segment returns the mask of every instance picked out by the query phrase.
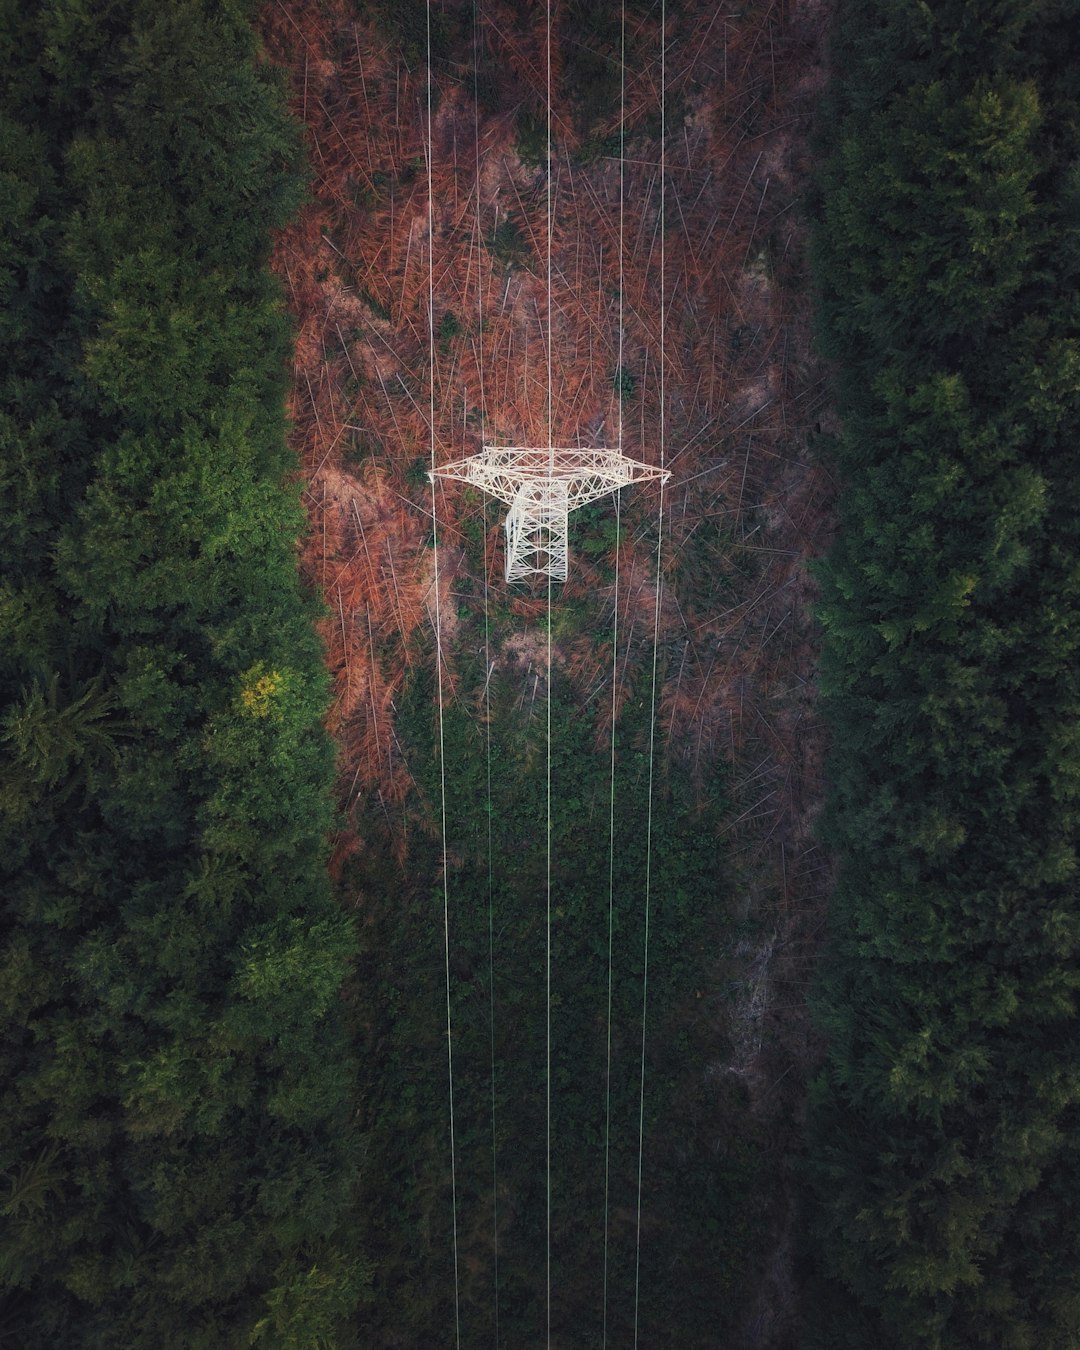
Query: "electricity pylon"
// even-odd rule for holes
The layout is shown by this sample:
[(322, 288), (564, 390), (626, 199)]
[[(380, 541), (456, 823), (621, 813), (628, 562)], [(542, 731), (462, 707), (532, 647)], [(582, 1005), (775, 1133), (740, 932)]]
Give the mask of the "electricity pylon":
[(568, 566), (568, 512), (632, 483), (650, 480), (667, 481), (671, 473), (624, 456), (620, 451), (608, 449), (538, 448), (484, 446), (481, 453), (440, 466), (428, 476), (454, 479), (477, 485), (510, 507), (505, 523), (507, 544), (506, 581), (513, 582), (532, 574), (546, 575), (557, 581), (566, 581)]

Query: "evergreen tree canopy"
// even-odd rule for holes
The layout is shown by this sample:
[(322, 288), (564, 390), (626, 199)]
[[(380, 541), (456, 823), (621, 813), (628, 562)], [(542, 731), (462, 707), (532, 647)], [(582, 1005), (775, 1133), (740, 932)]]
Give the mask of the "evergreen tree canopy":
[(1080, 1338), (1080, 1176), (1077, 1172), (1080, 912), (1076, 903), (1080, 746), (1080, 527), (1074, 507), (1080, 478), (1080, 258), (1076, 245), (1078, 9), (1075, 3), (976, 6), (952, 3), (844, 4), (837, 24), (815, 252), (822, 343), (835, 362), (843, 430), (832, 449), (845, 481), (839, 539), (819, 568), (825, 645), (821, 680), (834, 733), (826, 834), (841, 861), (829, 952), (815, 1002), (831, 1042), (810, 1115), (810, 1205), (818, 1275), (812, 1344), (824, 1347), (1068, 1347)]
[(288, 335), (279, 295), (265, 268), (271, 229), (283, 223), (304, 194), (299, 143), (275, 75), (257, 59), (244, 7), (203, 0), (75, 6), (4, 3), (0, 44), (6, 79), (0, 107), (0, 496), (0, 864), (3, 900), (4, 1106), (0, 1113), (0, 1169), (8, 1180), (2, 1262), (7, 1337), (21, 1346), (309, 1346), (328, 1342), (361, 1295), (368, 1275), (344, 1229), (358, 1162), (350, 1138), (352, 1066), (338, 990), (356, 946), (351, 922), (332, 901), (325, 870), (334, 756), (320, 723), (327, 692), (310, 600), (298, 584), (295, 543), (304, 525), (284, 434), (283, 398)]

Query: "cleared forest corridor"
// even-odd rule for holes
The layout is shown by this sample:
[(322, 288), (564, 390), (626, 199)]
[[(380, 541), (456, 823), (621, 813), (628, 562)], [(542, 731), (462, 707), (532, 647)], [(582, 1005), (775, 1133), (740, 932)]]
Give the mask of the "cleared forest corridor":
[[(801, 1000), (820, 931), (827, 867), (809, 832), (820, 791), (821, 735), (805, 671), (813, 662), (806, 559), (824, 547), (833, 487), (809, 448), (826, 392), (810, 350), (803, 211), (809, 118), (822, 84), (820, 7), (771, 2), (725, 16), (706, 4), (671, 7), (629, 4), (623, 38), (618, 7), (564, 5), (553, 16), (550, 109), (545, 11), (506, 4), (432, 8), (431, 238), (429, 234), (426, 9), (414, 5), (355, 11), (278, 2), (262, 13), (270, 54), (291, 71), (293, 111), (307, 124), (315, 195), (274, 251), (298, 331), (291, 417), (307, 484), (306, 572), (322, 590), (346, 828), (336, 848), (343, 890), (357, 902), (366, 944), (353, 995), (365, 1033), (363, 1220), (378, 1265), (367, 1333), (380, 1345), (434, 1344), (454, 1320), (448, 1158), (430, 511), (426, 471), (432, 433), (440, 464), (491, 444), (542, 445), (555, 444), (619, 445), (629, 457), (656, 463), (662, 411), (667, 459), (661, 601), (656, 603), (656, 489), (640, 487), (571, 515), (571, 570), (547, 620), (546, 589), (505, 585), (499, 508), (468, 485), (439, 483), (437, 501), (445, 695), (445, 767), (462, 1335), (469, 1344), (498, 1316), (508, 1343), (533, 1343), (544, 1323), (544, 786), (547, 707), (553, 724), (552, 1175), (553, 1343), (601, 1344), (605, 1147), (610, 1144), (608, 1333), (624, 1337), (635, 1310), (635, 1182), (649, 708), (655, 697), (656, 843), (648, 1021), (640, 1314), (646, 1344), (689, 1347), (752, 1334), (783, 1345), (790, 1313), (792, 1188), (785, 1170), (814, 1044)], [(610, 1141), (605, 1139), (606, 980), (611, 792), (616, 836)]]

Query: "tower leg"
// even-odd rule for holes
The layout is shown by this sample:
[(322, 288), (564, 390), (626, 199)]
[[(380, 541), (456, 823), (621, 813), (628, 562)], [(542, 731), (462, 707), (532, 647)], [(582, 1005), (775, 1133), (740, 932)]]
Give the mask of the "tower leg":
[(505, 522), (507, 547), (506, 562), (506, 580), (510, 582), (524, 579), (533, 574), (546, 575), (559, 582), (566, 581), (568, 570), (568, 493), (566, 484), (546, 481), (523, 483), (516, 495)]

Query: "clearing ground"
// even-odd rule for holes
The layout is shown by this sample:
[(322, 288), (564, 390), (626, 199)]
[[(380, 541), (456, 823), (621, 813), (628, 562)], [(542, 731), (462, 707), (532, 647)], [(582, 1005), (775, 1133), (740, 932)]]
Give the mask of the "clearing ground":
[[(570, 575), (551, 618), (552, 659), (578, 707), (592, 706), (598, 753), (633, 702), (646, 699), (657, 632), (656, 738), (664, 774), (701, 799), (723, 772), (728, 802), (716, 832), (734, 895), (720, 986), (684, 990), (696, 1018), (724, 1023), (724, 1053), (697, 1068), (704, 1085), (737, 1078), (780, 1175), (796, 1147), (806, 1076), (816, 1051), (803, 1004), (823, 923), (830, 868), (811, 834), (821, 795), (823, 735), (815, 712), (813, 586), (805, 565), (827, 542), (834, 486), (812, 451), (826, 409), (826, 381), (811, 349), (804, 212), (811, 114), (823, 84), (824, 8), (814, 0), (759, 0), (729, 14), (706, 2), (672, 6), (663, 35), (657, 5), (627, 5), (625, 87), (621, 89), (619, 13), (581, 4), (556, 6), (552, 41), (551, 162), (546, 161), (547, 54), (544, 10), (505, 2), (434, 8), (431, 140), (428, 144), (424, 8), (388, 5), (385, 20), (344, 4), (275, 0), (262, 14), (268, 53), (290, 71), (295, 112), (307, 126), (315, 194), (274, 251), (298, 332), (291, 409), (310, 522), (303, 566), (326, 598), (325, 636), (347, 829), (338, 841), (337, 865), (388, 846), (407, 869), (412, 840), (432, 835), (434, 806), (398, 721), (399, 704), (428, 648), (434, 597), (428, 466), (433, 435), (437, 463), (500, 444), (609, 445), (673, 471), (668, 489), (630, 489), (619, 511), (605, 502), (572, 518)], [(446, 694), (482, 722), (492, 687), (524, 719), (549, 692), (546, 589), (504, 585), (500, 510), (463, 485), (439, 483), (436, 498)], [(797, 1316), (792, 1270), (792, 1184), (778, 1184), (762, 1206), (769, 1234), (739, 1308), (735, 1344), (776, 1347), (792, 1344)], [(656, 552), (663, 504), (659, 614)], [(368, 824), (377, 814), (386, 826), (376, 842)]]

